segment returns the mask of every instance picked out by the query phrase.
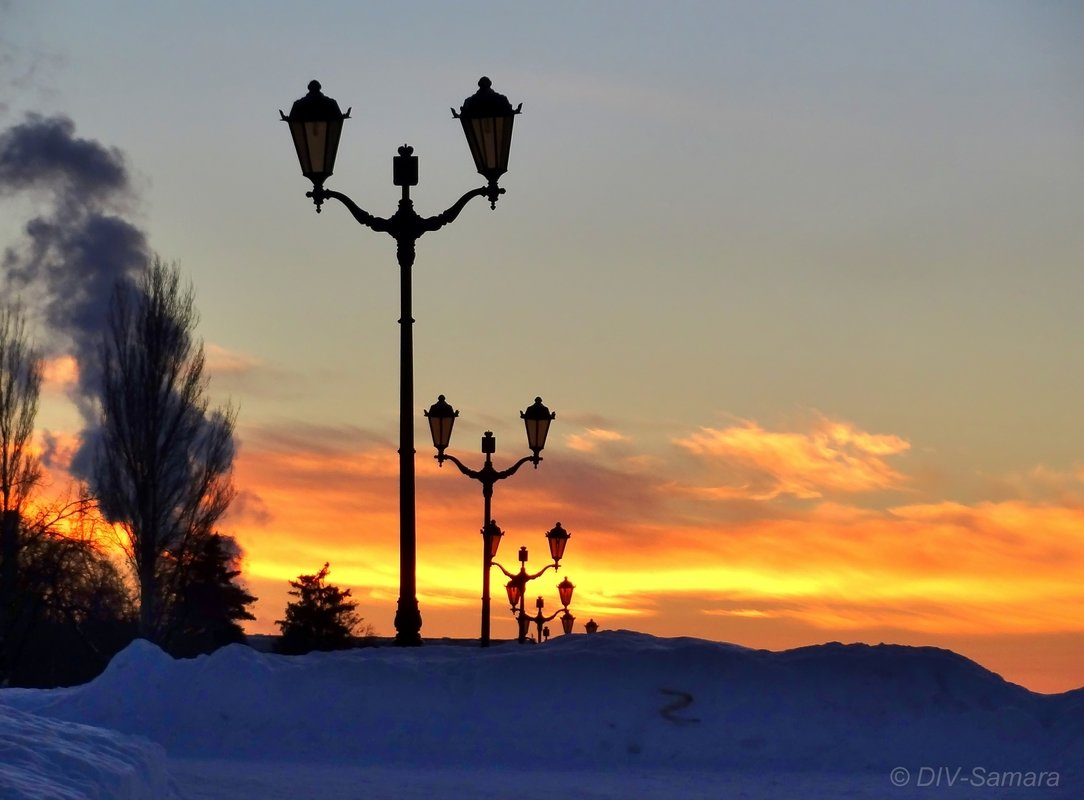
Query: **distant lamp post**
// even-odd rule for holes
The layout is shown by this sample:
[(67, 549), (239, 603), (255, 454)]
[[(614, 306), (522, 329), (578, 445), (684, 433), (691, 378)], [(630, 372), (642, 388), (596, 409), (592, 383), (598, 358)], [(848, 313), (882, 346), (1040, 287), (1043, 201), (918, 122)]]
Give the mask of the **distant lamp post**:
[[(567, 608), (547, 616), (543, 613), (544, 603), (543, 597), (539, 596), (536, 600), (536, 615), (529, 618), (521, 607), (518, 611), (517, 618), (519, 625), (519, 643), (525, 642), (532, 622), (537, 628), (536, 642), (541, 643), (549, 637), (549, 629), (546, 623), (562, 615), (562, 626), (566, 625), (563, 618), (571, 616)], [(570, 629), (564, 632), (569, 633)]]
[(496, 183), (507, 169), (513, 123), (522, 106), (513, 109), (507, 98), (494, 91), (488, 78), (482, 77), (477, 92), (464, 101), (458, 114), (453, 110), (453, 117), (460, 119), (477, 170), (487, 179), (487, 186), (468, 191), (443, 213), (425, 218), (415, 212), (409, 188), (418, 184), (418, 159), (409, 145), (401, 146), (393, 160), (393, 184), (403, 188), (397, 211), (387, 219), (369, 214), (343, 193), (323, 188), (327, 178), (332, 176), (344, 121), (350, 117), (350, 108), (344, 115), (337, 102), (322, 93), (319, 81), (309, 82), (307, 95), (293, 104), (289, 116), (279, 113), (288, 124), (303, 175), (312, 181), (313, 189), (305, 195), (313, 199), (317, 213), (328, 198), (340, 201), (359, 223), (377, 232), (388, 233), (396, 242), (401, 276), (399, 454), (400, 464), (400, 590), (395, 620), (397, 645), (420, 645), (421, 618), (416, 589), (416, 514), (413, 409), (412, 269), (417, 239), (426, 233), (433, 232), (454, 221), (469, 201), (476, 197), (486, 197), (494, 208), (499, 196), (506, 191)]
[[(533, 455), (523, 457), (506, 470), (498, 470), (493, 466), (491, 457), (496, 449), (495, 437), (491, 431), (486, 431), (481, 441), (481, 450), (486, 460), (480, 470), (470, 469), (454, 456), (444, 453), (449, 445), (454, 422), (459, 413), (440, 395), (437, 401), (424, 413), (428, 420), (438, 463), (442, 466), (445, 461), (451, 461), (462, 474), (481, 483), (484, 503), (483, 524), (483, 582), (480, 643), (483, 648), (490, 645), (490, 573), (502, 533), (493, 520), (491, 511), (493, 487), (496, 482), (512, 476), (526, 463), (531, 462), (536, 468), (542, 459), (540, 453), (544, 447), (549, 425), (556, 415), (543, 405), (540, 397), (536, 397), (534, 404), (519, 415), (525, 420), (528, 443)], [(562, 529), (550, 539), (550, 548), (555, 564), (560, 560), (569, 534)]]
[[(520, 566), (519, 572), (513, 574), (497, 562), (492, 562), (510, 579), (505, 587), (511, 610), (515, 614), (518, 625), (518, 642), (525, 642), (532, 622), (537, 625), (539, 643), (543, 640), (542, 633), (543, 625), (562, 614), (562, 626), (566, 634), (570, 633), (574, 619), (568, 610), (575, 586), (566, 578), (556, 586), (563, 609), (549, 616), (543, 615), (544, 601), (542, 597), (538, 597), (536, 602), (537, 614), (532, 617), (527, 615), (525, 611), (526, 584), (538, 578), (550, 569), (559, 569), (559, 561), (570, 534), (558, 523), (546, 535), (550, 545), (551, 555), (555, 560), (536, 573), (528, 573), (526, 563), (529, 557), (527, 547), (521, 545), (518, 555)], [(561, 544), (555, 545), (555, 541)]]
[(593, 634), (597, 632), (599, 625), (591, 618), (585, 625), (585, 630), (587, 634)]

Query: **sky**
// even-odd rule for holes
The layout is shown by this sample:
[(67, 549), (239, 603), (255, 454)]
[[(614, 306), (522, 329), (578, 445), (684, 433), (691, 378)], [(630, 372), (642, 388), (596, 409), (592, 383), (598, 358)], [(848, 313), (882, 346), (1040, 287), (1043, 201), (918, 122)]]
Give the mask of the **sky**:
[[(514, 569), (517, 547), (529, 545), (532, 570), (544, 566), (545, 533), (557, 520), (573, 534), (561, 567), (527, 587), (556, 610), (556, 583), (566, 574), (577, 587), (572, 609), (580, 622), (780, 648), (834, 640), (948, 646), (1035, 690), (1059, 691), (1084, 685), (1084, 379), (1079, 368), (1084, 251), (1084, 13), (1075, 3), (613, 3), (322, 3), (318, 13), (286, 3), (0, 2), (0, 131), (63, 117), (70, 140), (93, 142), (126, 170), (127, 181), (99, 207), (145, 237), (146, 250), (178, 263), (195, 287), (216, 402), (238, 407), (237, 499), (222, 527), (242, 544), (247, 584), (260, 599), (251, 631), (275, 632), (291, 578), (331, 562), (331, 581), (351, 587), (366, 620), (389, 636), (398, 588), (398, 275), (392, 239), (361, 227), (336, 203), (315, 214), (280, 113), (316, 78), (350, 115), (329, 186), (374, 214), (390, 216), (398, 199), (389, 161), (404, 142), (420, 157), (420, 183), (411, 193), (420, 214), (435, 215), (481, 183), (453, 115), (483, 74), (523, 112), (516, 120), (505, 193), (495, 210), (475, 200), (452, 225), (419, 240), (414, 285), (419, 598), (426, 638), (477, 634), (482, 508), (479, 485), (433, 462), (423, 411), (442, 393), (460, 412), (449, 452), (477, 467), (482, 432), (496, 433), (498, 468), (528, 453), (519, 414), (539, 395), (556, 415), (542, 464), (496, 486), (492, 513), (507, 534), (497, 559)], [(91, 341), (26, 292), (51, 363), (38, 427), (52, 447), (53, 489), (61, 490), (82, 423), (73, 354)], [(0, 247), (26, 252), (29, 220), (84, 213), (57, 183), (0, 186)], [(514, 636), (514, 624), (494, 602), (494, 636)]]

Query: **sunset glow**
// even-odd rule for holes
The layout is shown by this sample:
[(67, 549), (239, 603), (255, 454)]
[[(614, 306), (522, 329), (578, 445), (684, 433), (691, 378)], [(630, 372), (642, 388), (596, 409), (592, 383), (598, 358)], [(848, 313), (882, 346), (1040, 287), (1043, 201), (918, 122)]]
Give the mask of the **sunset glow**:
[[(526, 588), (555, 612), (558, 580), (575, 583), (575, 622), (778, 649), (835, 640), (947, 646), (1032, 689), (1058, 692), (1084, 686), (1084, 314), (1084, 141), (1082, 17), (1073, 4), (745, 3), (510, 4), (327, 4), (317, 17), (291, 6), (98, 4), (0, 3), (0, 131), (39, 131), (0, 166), (0, 243), (8, 293), (23, 303), (46, 363), (34, 448), (46, 469), (42, 498), (78, 492), (81, 438), (95, 432), (94, 364), (109, 287), (133, 243), (178, 264), (195, 289), (211, 404), (237, 410), (236, 499), (220, 527), (242, 545), (246, 585), (259, 599), (251, 632), (276, 633), (290, 579), (330, 563), (330, 581), (350, 587), (367, 622), (391, 637), (399, 584), (400, 277), (394, 242), (330, 199), (317, 215), (280, 109), (289, 109), (313, 78), (352, 116), (344, 123), (335, 171), (325, 184), (383, 220), (399, 207), (391, 160), (407, 142), (421, 165), (410, 198), (427, 219), (483, 184), (450, 106), (458, 109), (482, 77), (522, 106), (497, 207), (475, 198), (452, 223), (419, 239), (412, 275), (418, 582), (424, 639), (479, 636), (483, 505), (479, 484), (436, 462), (423, 412), (442, 394), (460, 412), (448, 452), (477, 468), (483, 432), (495, 433), (497, 469), (530, 455), (520, 415), (539, 395), (556, 415), (540, 462), (495, 485), (492, 514), (506, 533), (497, 559), (514, 572), (518, 547), (528, 546), (532, 571), (546, 565), (545, 533), (558, 521), (572, 534), (562, 564)], [(515, 635), (497, 570), (493, 574), (493, 635)], [(84, 169), (78, 158), (49, 161), (57, 141), (105, 156)]]

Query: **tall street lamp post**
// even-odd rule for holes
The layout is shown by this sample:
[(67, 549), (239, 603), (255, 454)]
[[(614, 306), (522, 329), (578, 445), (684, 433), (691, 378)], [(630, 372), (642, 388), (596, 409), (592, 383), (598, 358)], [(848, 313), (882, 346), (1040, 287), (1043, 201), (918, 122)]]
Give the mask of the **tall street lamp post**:
[(484, 502), (483, 526), (481, 530), (483, 538), (483, 581), (480, 643), (483, 648), (490, 645), (490, 571), (503, 534), (492, 518), (491, 505), (494, 484), (515, 474), (525, 464), (531, 461), (536, 469), (542, 459), (540, 453), (544, 448), (550, 424), (556, 415), (543, 405), (540, 397), (536, 397), (534, 404), (520, 414), (524, 422), (531, 455), (522, 458), (505, 470), (498, 470), (493, 466), (491, 457), (497, 447), (492, 431), (486, 431), (481, 441), (481, 451), (485, 456), (485, 462), (480, 470), (470, 469), (454, 456), (445, 453), (458, 412), (441, 395), (425, 414), (428, 419), (438, 462), (442, 466), (445, 460), (450, 461), (466, 476), (481, 483)]
[[(525, 599), (527, 583), (540, 577), (549, 569), (559, 569), (559, 563), (571, 534), (559, 522), (546, 534), (553, 563), (533, 574), (527, 572), (528, 549), (524, 546), (520, 547), (518, 557), (520, 564), (519, 572), (514, 574), (510, 572), (499, 563), (493, 562), (509, 579), (506, 590), (511, 609), (516, 616), (518, 627), (518, 641), (523, 644), (526, 640), (531, 621), (538, 625), (538, 641), (542, 642), (542, 626), (562, 612), (557, 612), (547, 617), (543, 613), (544, 602), (540, 596), (536, 602), (537, 614), (533, 617), (528, 617), (525, 611)], [(557, 586), (563, 609), (562, 624), (565, 633), (571, 633), (574, 617), (567, 611), (572, 599), (574, 585), (566, 578)]]
[(422, 217), (414, 211), (409, 188), (418, 184), (418, 159), (408, 145), (401, 146), (393, 160), (393, 184), (403, 188), (397, 211), (387, 219), (371, 215), (342, 193), (324, 188), (324, 181), (332, 175), (344, 119), (349, 118), (350, 110), (342, 114), (336, 101), (322, 94), (319, 81), (311, 81), (308, 94), (294, 103), (288, 116), (279, 111), (283, 120), (288, 122), (303, 175), (313, 182), (313, 190), (305, 195), (312, 198), (318, 213), (327, 198), (340, 201), (359, 223), (377, 232), (389, 234), (396, 242), (401, 276), (399, 457), (400, 461), (400, 590), (395, 618), (397, 645), (420, 645), (421, 618), (416, 591), (416, 525), (413, 409), (412, 269), (417, 239), (426, 233), (435, 231), (455, 220), (467, 203), (475, 197), (487, 197), (493, 209), (504, 189), (497, 186), (498, 178), (506, 172), (514, 119), (522, 106), (513, 109), (506, 97), (492, 90), (489, 78), (480, 78), (478, 91), (463, 102), (459, 113), (451, 112), (461, 123), (478, 172), (487, 179), (487, 185), (467, 192), (445, 211), (433, 217)]

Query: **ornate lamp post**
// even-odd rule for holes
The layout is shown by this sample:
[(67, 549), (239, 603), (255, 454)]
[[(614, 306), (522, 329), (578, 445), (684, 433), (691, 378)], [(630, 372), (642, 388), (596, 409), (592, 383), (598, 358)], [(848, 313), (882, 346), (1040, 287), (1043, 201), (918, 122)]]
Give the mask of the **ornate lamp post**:
[(481, 647), (488, 647), (490, 642), (490, 571), (503, 533), (492, 519), (491, 506), (494, 484), (515, 474), (525, 463), (532, 462), (536, 469), (542, 459), (540, 453), (544, 448), (550, 423), (557, 416), (543, 405), (540, 397), (536, 397), (534, 404), (520, 414), (524, 422), (531, 456), (525, 456), (505, 470), (498, 470), (493, 466), (491, 457), (496, 447), (494, 434), (486, 430), (481, 443), (481, 451), (485, 456), (485, 462), (480, 470), (472, 470), (455, 457), (445, 453), (458, 412), (441, 395), (425, 414), (428, 419), (438, 462), (442, 466), (445, 460), (450, 461), (466, 476), (481, 483), (484, 501), (483, 538), (483, 585), (481, 615)]
[[(536, 642), (541, 643), (549, 638), (549, 629), (546, 623), (553, 620), (560, 615), (563, 632), (567, 635), (571, 633), (575, 618), (569, 611), (566, 604), (563, 609), (548, 616), (543, 614), (544, 602), (543, 597), (539, 596), (536, 601), (536, 614), (532, 617), (528, 617), (521, 606), (517, 611), (517, 619), (519, 630), (519, 642), (525, 641), (531, 624), (535, 623), (537, 630)], [(563, 583), (573, 586), (566, 579)], [(560, 593), (562, 584), (557, 584)], [(562, 592), (562, 602), (565, 603)]]
[(566, 633), (570, 633), (574, 619), (568, 610), (575, 586), (566, 578), (557, 586), (563, 610), (546, 617), (542, 612), (544, 601), (540, 596), (536, 602), (537, 614), (533, 617), (528, 617), (525, 611), (525, 591), (527, 583), (538, 578), (551, 568), (559, 570), (559, 562), (562, 557), (570, 535), (559, 522), (546, 534), (553, 562), (534, 574), (527, 572), (528, 549), (523, 545), (519, 550), (520, 570), (515, 575), (496, 562), (492, 562), (510, 579), (506, 585), (506, 591), (511, 608), (517, 619), (519, 632), (518, 639), (520, 643), (525, 643), (531, 622), (537, 623), (538, 631), (538, 641), (542, 642), (542, 628), (545, 623), (552, 620), (562, 613), (562, 627)]
[(461, 121), (476, 168), (487, 180), (487, 185), (467, 192), (447, 210), (433, 217), (422, 217), (414, 211), (409, 188), (418, 184), (418, 161), (411, 147), (404, 145), (393, 159), (393, 184), (403, 188), (397, 211), (389, 218), (376, 217), (363, 210), (346, 195), (323, 187), (326, 179), (332, 175), (343, 123), (351, 112), (342, 113), (336, 101), (322, 94), (319, 82), (311, 81), (308, 94), (294, 103), (289, 116), (279, 113), (288, 122), (303, 175), (313, 182), (313, 190), (305, 195), (312, 198), (318, 213), (325, 199), (339, 200), (362, 226), (390, 235), (396, 242), (401, 276), (400, 355), (400, 591), (395, 619), (397, 645), (420, 645), (421, 618), (416, 592), (416, 527), (413, 410), (412, 270), (416, 242), (421, 236), (453, 222), (468, 202), (475, 197), (487, 197), (493, 207), (504, 190), (496, 182), (507, 169), (513, 123), (522, 106), (513, 109), (506, 97), (492, 90), (489, 78), (481, 78), (478, 91), (465, 100), (458, 115), (453, 109), (453, 116)]

